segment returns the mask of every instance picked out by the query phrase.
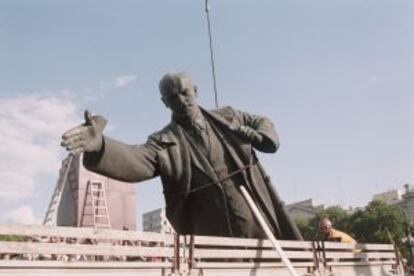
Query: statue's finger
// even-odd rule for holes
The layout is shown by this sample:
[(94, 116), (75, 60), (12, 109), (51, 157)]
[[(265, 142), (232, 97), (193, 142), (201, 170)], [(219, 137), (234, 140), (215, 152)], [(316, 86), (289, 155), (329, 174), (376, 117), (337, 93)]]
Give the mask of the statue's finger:
[(95, 126), (96, 124), (91, 113), (87, 110), (85, 110), (84, 115), (86, 125), (88, 125)]
[(62, 143), (61, 144), (65, 146), (66, 145), (68, 145), (76, 142), (82, 140), (82, 133), (78, 133), (80, 134), (73, 134), (69, 136), (67, 136), (62, 139)]
[(62, 139), (61, 144), (61, 146), (66, 147), (69, 145), (70, 145), (71, 141), (70, 139)]
[(78, 143), (74, 143), (66, 146), (67, 150), (72, 151), (80, 148), (84, 148), (84, 143), (80, 142), (76, 142)]
[(86, 145), (85, 140), (83, 140), (78, 137), (75, 138), (69, 139), (64, 142), (63, 145), (64, 146), (68, 148), (69, 150), (78, 147)]
[(243, 130), (246, 135), (247, 136), (251, 138), (251, 136), (252, 138), (254, 134), (254, 130), (250, 128), (246, 127), (243, 129)]
[(65, 132), (62, 136), (63, 139), (66, 139), (71, 137), (75, 135), (79, 135), (82, 131), (83, 132), (85, 127), (81, 126), (76, 126), (78, 127), (75, 127)]
[(84, 113), (84, 119), (87, 124), (90, 123), (91, 123), (92, 117), (91, 112), (90, 114), (89, 110), (85, 110)]
[(76, 155), (83, 153), (81, 152), (84, 152), (84, 148), (83, 147), (79, 147), (77, 148), (69, 151), (73, 154)]
[(239, 127), (238, 130), (240, 133), (245, 134), (246, 134), (246, 127), (242, 125), (242, 126)]
[(254, 131), (254, 139), (257, 140), (261, 140), (262, 139), (262, 135), (260, 134), (256, 131)]

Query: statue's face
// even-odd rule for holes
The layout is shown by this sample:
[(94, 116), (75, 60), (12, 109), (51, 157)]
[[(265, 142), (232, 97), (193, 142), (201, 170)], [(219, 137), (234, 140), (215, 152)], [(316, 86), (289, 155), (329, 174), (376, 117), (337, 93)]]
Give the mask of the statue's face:
[(196, 88), (188, 78), (180, 78), (175, 86), (162, 92), (162, 100), (165, 104), (175, 115), (182, 116), (188, 115), (196, 110), (197, 106), (197, 95)]

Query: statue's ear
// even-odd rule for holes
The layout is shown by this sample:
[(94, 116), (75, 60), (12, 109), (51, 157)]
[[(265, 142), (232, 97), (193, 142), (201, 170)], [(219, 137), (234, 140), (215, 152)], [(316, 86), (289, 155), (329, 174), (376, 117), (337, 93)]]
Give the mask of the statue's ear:
[(161, 100), (168, 109), (169, 106), (166, 100), (162, 97), (160, 98)]
[(194, 85), (194, 92), (197, 97), (198, 97), (197, 87), (198, 86)]

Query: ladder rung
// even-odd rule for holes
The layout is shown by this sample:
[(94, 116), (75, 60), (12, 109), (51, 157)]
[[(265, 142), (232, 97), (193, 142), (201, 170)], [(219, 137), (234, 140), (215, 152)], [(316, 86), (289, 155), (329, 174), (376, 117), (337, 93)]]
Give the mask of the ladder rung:
[(46, 212), (46, 216), (47, 215), (53, 212), (54, 211), (56, 210), (54, 209), (50, 209)]
[(107, 215), (95, 215), (96, 218), (100, 217), (99, 218), (103, 217), (107, 218)]
[(109, 220), (103, 221), (99, 221), (95, 219), (94, 222), (94, 224), (100, 224), (109, 225), (110, 223), (110, 221)]
[[(94, 182), (90, 181), (87, 186), (85, 204), (92, 207), (92, 214), (89, 214), (89, 216), (93, 216), (93, 226), (96, 228), (103, 228), (112, 229), (108, 210), (107, 201), (105, 190), (105, 183), (99, 182)], [(87, 214), (83, 214), (84, 217)]]

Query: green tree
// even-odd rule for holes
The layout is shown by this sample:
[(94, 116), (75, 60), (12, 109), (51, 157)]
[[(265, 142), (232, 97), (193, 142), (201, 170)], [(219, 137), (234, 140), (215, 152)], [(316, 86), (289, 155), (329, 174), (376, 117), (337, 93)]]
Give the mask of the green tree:
[(310, 241), (315, 240), (316, 235), (317, 233), (315, 227), (311, 222), (310, 220), (304, 219), (296, 219), (295, 222), (299, 229), (304, 239), (305, 240)]
[(372, 201), (365, 209), (355, 212), (350, 218), (349, 222), (350, 230), (358, 242), (365, 243), (391, 243), (387, 232), (388, 230), (393, 240), (399, 245), (404, 235), (404, 216), (401, 210), (395, 206), (391, 206), (379, 201)]

